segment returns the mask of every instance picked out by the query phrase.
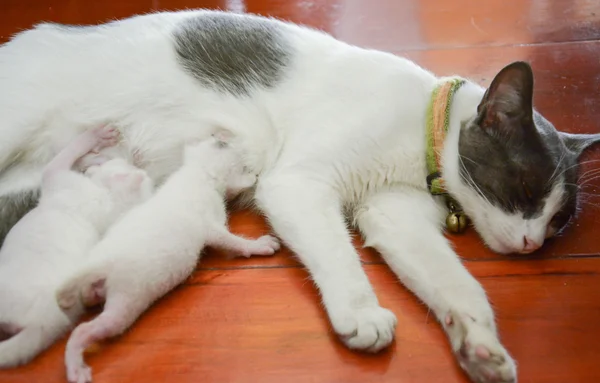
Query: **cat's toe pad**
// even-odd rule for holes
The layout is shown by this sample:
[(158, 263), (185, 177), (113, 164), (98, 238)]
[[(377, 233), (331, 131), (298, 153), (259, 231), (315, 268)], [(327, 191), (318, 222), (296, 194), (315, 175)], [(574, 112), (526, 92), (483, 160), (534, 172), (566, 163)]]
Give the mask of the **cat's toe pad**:
[(331, 318), (336, 332), (344, 343), (351, 349), (363, 350), (369, 352), (377, 352), (386, 347), (393, 341), (397, 320), (395, 315), (390, 311), (384, 308), (378, 306), (354, 309), (347, 313), (336, 318)]
[(476, 322), (469, 318), (462, 318), (455, 316), (454, 318), (445, 320), (447, 326), (456, 326), (458, 331), (452, 333), (456, 356), (460, 365), (464, 369), (474, 382), (481, 383), (517, 383), (516, 365), (504, 347), (502, 346), (494, 332), (490, 328)]
[(98, 145), (95, 149), (95, 151), (108, 147), (113, 146), (117, 144), (119, 140), (120, 134), (117, 128), (113, 126), (109, 125), (105, 125), (94, 129), (93, 132), (96, 137), (98, 141)]
[(99, 278), (94, 281), (86, 285), (81, 288), (81, 298), (82, 302), (85, 307), (91, 307), (99, 304), (105, 301), (106, 293), (105, 285), (106, 279), (104, 278)]

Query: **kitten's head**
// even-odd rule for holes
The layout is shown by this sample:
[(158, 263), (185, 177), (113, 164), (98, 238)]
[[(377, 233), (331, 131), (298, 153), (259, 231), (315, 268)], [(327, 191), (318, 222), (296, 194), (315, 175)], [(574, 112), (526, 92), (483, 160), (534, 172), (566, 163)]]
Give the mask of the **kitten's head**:
[(539, 248), (546, 238), (552, 237), (561, 231), (577, 212), (577, 198), (578, 158), (584, 149), (600, 140), (600, 135), (577, 135), (558, 132), (551, 123), (533, 109), (533, 74), (529, 64), (522, 62), (516, 62), (507, 66), (498, 73), (485, 93), (477, 109), (477, 115), (461, 128), (459, 140), (459, 179), (452, 192), (473, 222), (476, 229), (490, 248), (498, 253), (529, 253)]
[(227, 130), (223, 129), (219, 129), (211, 136), (200, 141), (187, 144), (184, 151), (184, 163), (195, 166), (217, 181), (217, 183), (225, 185), (226, 181), (231, 175), (242, 171), (243, 165), (243, 152), (235, 144), (235, 136)]
[(107, 188), (113, 197), (116, 205), (125, 209), (148, 199), (153, 194), (153, 183), (146, 172), (130, 164), (125, 160), (121, 158), (113, 158), (99, 165), (91, 166), (84, 172), (91, 180), (97, 184)]

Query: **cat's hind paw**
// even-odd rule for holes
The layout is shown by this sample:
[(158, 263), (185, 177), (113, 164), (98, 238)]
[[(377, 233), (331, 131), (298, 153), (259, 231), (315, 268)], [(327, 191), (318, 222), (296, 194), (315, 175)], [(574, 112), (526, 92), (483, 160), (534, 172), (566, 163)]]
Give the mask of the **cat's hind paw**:
[(351, 310), (343, 315), (336, 315), (336, 317), (331, 317), (332, 323), (336, 332), (344, 343), (351, 349), (355, 349), (370, 352), (378, 352), (392, 343), (397, 323), (397, 318), (391, 311), (378, 306), (366, 307)]
[(91, 368), (81, 361), (81, 363), (75, 362), (70, 364), (67, 360), (67, 378), (70, 383), (88, 383), (92, 382), (92, 375)]

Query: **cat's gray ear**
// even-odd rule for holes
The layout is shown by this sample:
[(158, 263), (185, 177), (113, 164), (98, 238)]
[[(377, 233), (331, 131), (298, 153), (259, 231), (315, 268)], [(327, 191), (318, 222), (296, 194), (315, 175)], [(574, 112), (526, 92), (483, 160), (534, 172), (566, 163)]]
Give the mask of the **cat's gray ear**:
[(477, 110), (479, 116), (480, 126), (485, 129), (512, 129), (524, 125), (529, 126), (533, 126), (533, 89), (534, 81), (532, 69), (528, 63), (520, 61), (511, 63), (505, 67), (496, 75), (488, 89), (487, 89)]
[(584, 150), (593, 145), (600, 142), (600, 134), (574, 134), (562, 132), (559, 132), (559, 134), (564, 143), (566, 147), (578, 157), (581, 155)]

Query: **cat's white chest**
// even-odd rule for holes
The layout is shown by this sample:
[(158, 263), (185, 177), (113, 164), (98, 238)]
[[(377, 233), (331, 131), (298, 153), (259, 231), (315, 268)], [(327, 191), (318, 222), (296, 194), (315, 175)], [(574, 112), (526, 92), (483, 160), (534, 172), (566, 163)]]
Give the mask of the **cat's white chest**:
[(379, 191), (400, 184), (412, 187), (426, 189), (426, 175), (425, 154), (415, 148), (405, 148), (399, 147), (395, 150), (390, 150), (377, 153), (373, 153), (371, 157), (363, 160), (363, 166), (355, 168), (347, 175), (344, 200), (357, 202), (363, 201), (366, 197)]

